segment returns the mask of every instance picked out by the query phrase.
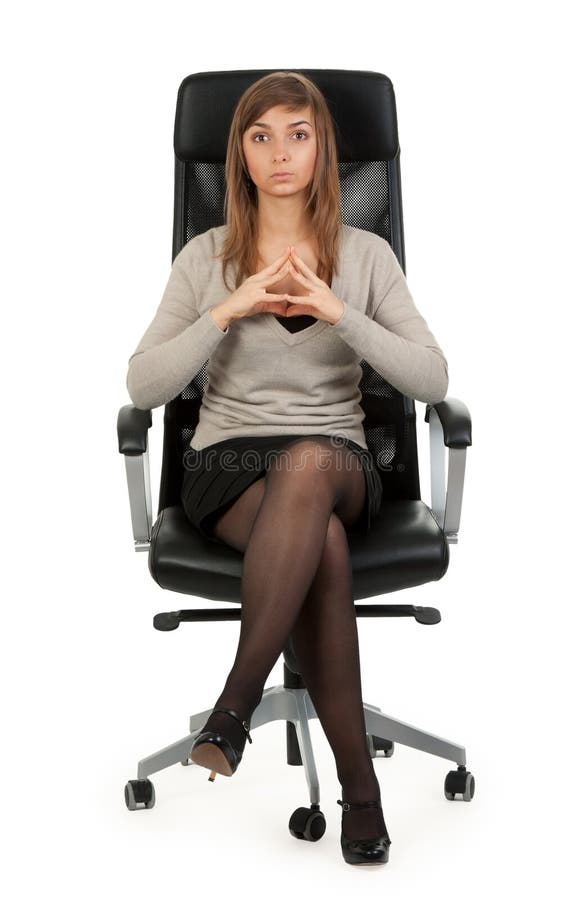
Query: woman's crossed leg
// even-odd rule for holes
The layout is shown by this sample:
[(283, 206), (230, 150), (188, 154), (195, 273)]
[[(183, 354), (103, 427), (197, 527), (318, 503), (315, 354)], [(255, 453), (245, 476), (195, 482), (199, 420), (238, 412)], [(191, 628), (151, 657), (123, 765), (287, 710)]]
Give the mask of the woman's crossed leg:
[[(356, 523), (366, 498), (365, 478), (358, 456), (346, 446), (335, 446), (328, 438), (316, 437), (295, 440), (277, 453), (264, 476), (253, 483), (215, 523), (214, 535), (244, 553), (242, 584), (242, 616), (240, 637), (235, 662), (215, 706), (227, 706), (248, 720), (260, 701), (266, 680), (290, 633), (302, 675), (335, 757), (338, 776), (346, 800), (358, 802), (381, 797), (366, 741), (356, 618), (351, 592), (352, 574), (345, 526)], [(368, 807), (346, 813), (344, 826), (347, 837), (374, 837), (385, 829), (382, 812)], [(244, 744), (242, 728), (222, 714), (214, 714), (205, 726), (222, 732), (240, 747)]]

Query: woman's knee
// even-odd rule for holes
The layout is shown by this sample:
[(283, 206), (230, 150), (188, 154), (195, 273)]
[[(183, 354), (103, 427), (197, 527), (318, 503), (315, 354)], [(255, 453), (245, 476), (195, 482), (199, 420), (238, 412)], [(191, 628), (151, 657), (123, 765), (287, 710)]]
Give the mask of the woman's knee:
[(266, 479), (267, 492), (282, 491), (283, 497), (288, 497), (308, 508), (317, 506), (321, 508), (325, 506), (336, 512), (344, 525), (350, 526), (358, 520), (365, 502), (366, 480), (359, 457), (346, 445), (336, 445), (334, 441), (321, 435), (314, 438), (301, 438), (277, 452), (269, 464)]
[(343, 479), (339, 473), (344, 470), (345, 447), (335, 447), (328, 438), (319, 437), (313, 438), (305, 438), (299, 439), (274, 453), (267, 467), (267, 488), (272, 490), (275, 486), (286, 487), (301, 497), (305, 495), (314, 498), (320, 494), (334, 502), (338, 501)]

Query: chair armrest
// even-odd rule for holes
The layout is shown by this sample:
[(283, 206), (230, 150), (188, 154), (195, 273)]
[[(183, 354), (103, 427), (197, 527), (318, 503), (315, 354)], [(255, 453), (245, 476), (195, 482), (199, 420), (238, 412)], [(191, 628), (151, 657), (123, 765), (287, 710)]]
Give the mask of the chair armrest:
[(119, 410), (117, 425), (119, 452), (124, 454), (135, 551), (149, 551), (152, 523), (152, 510), (148, 443), (148, 430), (152, 424), (151, 410), (141, 410), (128, 403)]
[[(463, 495), (466, 457), (466, 448), (472, 444), (471, 435), (471, 417), (468, 409), (463, 402), (455, 398), (447, 398), (434, 405), (426, 404), (425, 421), (430, 424), (430, 455), (432, 504), (431, 511), (445, 534), (448, 543), (457, 543)], [(448, 482), (446, 491), (445, 478), (445, 457), (444, 446), (449, 447), (448, 460)]]

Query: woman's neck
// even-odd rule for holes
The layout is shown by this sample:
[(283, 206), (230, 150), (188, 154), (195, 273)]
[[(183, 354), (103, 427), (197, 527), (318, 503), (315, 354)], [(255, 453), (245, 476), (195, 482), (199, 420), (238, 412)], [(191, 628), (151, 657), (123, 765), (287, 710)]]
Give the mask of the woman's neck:
[(258, 212), (257, 229), (258, 240), (260, 244), (296, 245), (313, 240), (313, 229), (311, 220), (298, 203), (290, 203), (283, 197), (277, 206), (261, 202)]

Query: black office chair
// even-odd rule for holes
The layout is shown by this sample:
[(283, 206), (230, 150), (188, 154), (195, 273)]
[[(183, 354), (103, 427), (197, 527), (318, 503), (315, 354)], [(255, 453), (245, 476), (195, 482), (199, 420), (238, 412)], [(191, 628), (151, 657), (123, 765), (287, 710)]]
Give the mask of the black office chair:
[[(415, 404), (388, 383), (363, 359), (361, 387), (365, 437), (380, 470), (384, 493), (381, 511), (368, 535), (348, 535), (353, 573), (353, 599), (361, 600), (442, 579), (449, 564), (449, 543), (457, 543), (464, 483), (466, 447), (471, 445), (471, 418), (464, 402), (451, 398), (426, 408), (425, 420), (430, 425), (431, 509), (420, 499)], [(207, 361), (194, 378), (165, 409), (162, 464), (157, 521), (152, 525), (148, 441), (151, 413), (126, 404), (118, 415), (119, 451), (125, 455), (135, 551), (148, 550), (150, 574), (163, 589), (236, 604), (235, 609), (184, 609), (155, 615), (154, 628), (170, 632), (186, 621), (239, 620), (243, 553), (201, 537), (185, 516), (180, 499), (183, 471), (182, 459), (195, 430), (207, 377)], [(336, 123), (343, 219), (346, 224), (374, 232), (389, 241), (405, 272), (398, 137), (394, 91), (388, 76), (368, 71), (301, 69), (323, 92)], [(274, 69), (198, 73), (185, 78), (179, 87), (174, 131), (175, 177), (173, 259), (189, 239), (223, 223), (224, 166), (229, 128), (235, 104), (249, 85)], [(319, 808), (319, 786), (308, 724), (316, 713), (299, 671), (290, 637), (284, 648), (284, 683), (266, 689), (251, 718), (251, 730), (278, 719), (286, 721), (286, 758), (288, 765), (304, 765), (311, 806), (297, 808), (290, 817), (289, 830), (295, 837), (317, 841), (325, 832), (325, 818)], [(444, 787), (445, 798), (471, 800), (474, 794), (474, 777), (466, 768), (465, 748), (393, 718), (369, 703), (363, 704), (371, 757), (393, 755), (395, 741), (455, 762), (458, 767), (447, 774)], [(211, 708), (190, 716), (188, 735), (138, 762), (137, 778), (124, 787), (127, 808), (153, 808), (156, 790), (147, 776), (175, 763), (192, 764), (188, 756), (194, 740), (211, 713)], [(356, 605), (356, 616), (412, 616), (422, 624), (440, 622), (440, 612), (426, 606), (375, 604)], [(449, 448), (447, 491), (444, 468), (444, 445)]]

